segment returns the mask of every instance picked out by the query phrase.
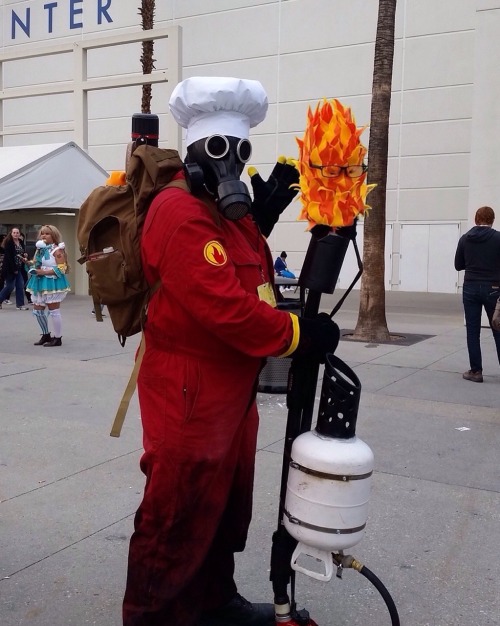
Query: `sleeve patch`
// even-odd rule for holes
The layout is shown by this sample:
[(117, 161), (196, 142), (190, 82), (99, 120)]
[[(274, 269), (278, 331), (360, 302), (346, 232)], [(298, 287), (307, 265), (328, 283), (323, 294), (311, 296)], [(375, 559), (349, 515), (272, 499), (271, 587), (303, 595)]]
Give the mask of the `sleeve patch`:
[(217, 266), (223, 266), (227, 261), (227, 254), (222, 245), (216, 240), (212, 240), (207, 243), (204, 248), (204, 257), (206, 261), (211, 264)]

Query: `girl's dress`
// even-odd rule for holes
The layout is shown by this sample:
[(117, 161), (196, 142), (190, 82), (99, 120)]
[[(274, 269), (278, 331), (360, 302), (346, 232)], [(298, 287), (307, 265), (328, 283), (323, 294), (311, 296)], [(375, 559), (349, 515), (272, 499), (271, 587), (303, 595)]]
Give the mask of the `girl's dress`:
[(54, 256), (54, 251), (59, 248), (64, 248), (64, 243), (58, 245), (54, 244), (50, 244), (46, 247), (36, 251), (34, 259), (34, 267), (37, 269), (51, 269), (56, 273), (53, 275), (31, 276), (25, 289), (32, 294), (32, 303), (42, 305), (49, 303), (61, 302), (70, 290), (69, 282), (65, 274), (67, 270), (66, 264), (58, 264)]

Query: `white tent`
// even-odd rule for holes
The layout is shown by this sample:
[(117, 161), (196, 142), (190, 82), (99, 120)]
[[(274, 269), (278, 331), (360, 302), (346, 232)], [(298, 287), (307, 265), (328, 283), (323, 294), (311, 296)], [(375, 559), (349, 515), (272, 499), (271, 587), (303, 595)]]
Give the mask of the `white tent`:
[(0, 211), (23, 209), (51, 208), (58, 209), (78, 209), (89, 194), (94, 188), (105, 183), (108, 174), (74, 142), (67, 143), (6, 147), (0, 147)]

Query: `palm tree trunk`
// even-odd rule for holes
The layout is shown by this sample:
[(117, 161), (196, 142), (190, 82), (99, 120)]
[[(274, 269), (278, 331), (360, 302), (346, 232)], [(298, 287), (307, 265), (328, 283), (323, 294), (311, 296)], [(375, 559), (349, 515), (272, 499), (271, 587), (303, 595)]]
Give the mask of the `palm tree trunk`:
[(368, 153), (369, 164), (368, 173), (368, 183), (377, 185), (369, 195), (369, 203), (372, 207), (364, 222), (364, 242), (363, 261), (364, 271), (361, 282), (359, 315), (353, 338), (369, 342), (385, 341), (390, 339), (385, 310), (385, 288), (384, 284), (385, 266), (386, 191), (387, 179), (389, 121), (395, 35), (395, 17), (397, 0), (379, 0), (379, 10), (376, 36), (371, 111), (370, 133)]
[[(143, 30), (151, 30), (154, 26), (155, 0), (142, 0), (142, 4), (139, 10), (142, 20), (142, 26)], [(143, 74), (151, 74), (154, 69), (154, 41), (145, 41), (142, 45), (141, 65), (142, 63)], [(151, 113), (152, 89), (152, 84), (144, 84), (142, 87), (142, 92), (141, 113)]]

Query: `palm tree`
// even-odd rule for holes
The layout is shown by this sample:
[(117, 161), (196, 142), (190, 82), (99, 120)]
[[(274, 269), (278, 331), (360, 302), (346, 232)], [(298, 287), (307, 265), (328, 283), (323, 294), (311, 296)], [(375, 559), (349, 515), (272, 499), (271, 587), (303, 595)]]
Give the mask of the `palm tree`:
[[(143, 30), (148, 30), (153, 29), (154, 25), (155, 4), (155, 0), (143, 0), (139, 10), (142, 20), (142, 26)], [(151, 74), (154, 69), (154, 41), (144, 41), (142, 45), (141, 65), (142, 63), (143, 74)], [(151, 113), (152, 87), (151, 83), (142, 85), (142, 92), (141, 113)]]
[(358, 319), (353, 338), (369, 342), (385, 341), (390, 339), (385, 312), (385, 289), (384, 285), (385, 263), (384, 257), (386, 217), (386, 196), (389, 122), (395, 34), (395, 17), (397, 0), (379, 0), (379, 9), (376, 36), (371, 111), (370, 134), (368, 152), (369, 163), (368, 176), (368, 183), (377, 185), (369, 195), (369, 203), (372, 207), (364, 222), (364, 244), (363, 261), (364, 271), (361, 283)]

